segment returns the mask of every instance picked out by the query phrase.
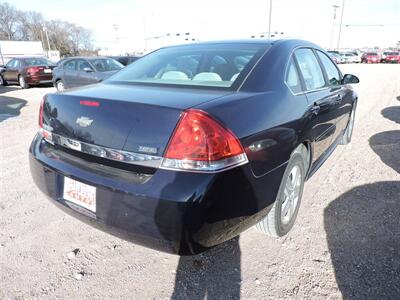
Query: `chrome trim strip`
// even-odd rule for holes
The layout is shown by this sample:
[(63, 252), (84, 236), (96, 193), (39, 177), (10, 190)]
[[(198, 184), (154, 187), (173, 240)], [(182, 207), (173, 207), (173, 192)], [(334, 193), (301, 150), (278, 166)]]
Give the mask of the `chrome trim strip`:
[(77, 151), (87, 154), (116, 161), (137, 165), (154, 168), (159, 168), (162, 161), (162, 157), (145, 154), (114, 149), (96, 145), (78, 141), (73, 139), (67, 138), (57, 134), (52, 133), (52, 142), (60, 146)]
[(176, 171), (198, 173), (217, 173), (231, 169), (248, 163), (248, 159), (245, 153), (241, 154), (216, 161), (210, 162), (206, 161), (202, 161), (184, 160), (164, 158), (160, 167), (160, 169), (171, 170)]

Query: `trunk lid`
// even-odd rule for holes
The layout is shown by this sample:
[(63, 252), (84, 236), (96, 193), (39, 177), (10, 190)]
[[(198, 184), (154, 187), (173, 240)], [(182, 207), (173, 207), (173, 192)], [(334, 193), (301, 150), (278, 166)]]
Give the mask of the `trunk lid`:
[(144, 87), (109, 84), (100, 84), (57, 94), (49, 94), (46, 99), (43, 112), (44, 123), (52, 127), (52, 132), (64, 137), (91, 144), (113, 149), (148, 154), (156, 156), (161, 156), (180, 117), (182, 110), (223, 96), (232, 92), (228, 91), (207, 91), (201, 90), (152, 87)]

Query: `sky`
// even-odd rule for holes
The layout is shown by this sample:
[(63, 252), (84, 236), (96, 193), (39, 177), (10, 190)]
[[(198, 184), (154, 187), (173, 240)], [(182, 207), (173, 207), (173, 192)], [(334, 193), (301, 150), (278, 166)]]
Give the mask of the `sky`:
[[(199, 40), (248, 38), (267, 32), (270, 0), (106, 0), (13, 0), (8, 2), (22, 10), (34, 10), (42, 13), (46, 19), (60, 19), (86, 27), (92, 31), (95, 45), (109, 51), (131, 52), (135, 50), (152, 49), (168, 44), (185, 42), (185, 38)], [(339, 24), (343, 0), (272, 0), (271, 32), (278, 32), (277, 37), (300, 38), (308, 40), (327, 48), (337, 47)], [(395, 46), (400, 39), (400, 0), (344, 0), (343, 21), (339, 48), (372, 47), (376, 46), (383, 47)], [(335, 20), (333, 5), (339, 5)], [(176, 36), (177, 33), (190, 35)]]

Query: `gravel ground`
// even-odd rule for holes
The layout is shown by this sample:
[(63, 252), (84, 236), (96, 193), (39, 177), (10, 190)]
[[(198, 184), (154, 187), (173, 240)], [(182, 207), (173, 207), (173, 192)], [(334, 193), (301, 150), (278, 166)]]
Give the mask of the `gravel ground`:
[(50, 203), (33, 184), (28, 167), (28, 146), (37, 129), (37, 117), (40, 100), (45, 93), (52, 92), (54, 88), (36, 88), (21, 90), (17, 87), (0, 87), (0, 299), (40, 298), (49, 299), (170, 299), (240, 299), (379, 299), (399, 298), (400, 292), (400, 127), (400, 65), (343, 65), (342, 70), (360, 76), (361, 84), (354, 86), (360, 95), (353, 140), (350, 145), (338, 147), (332, 156), (307, 183), (296, 225), (286, 237), (279, 239), (270, 238), (251, 228), (240, 237), (195, 257), (180, 257), (162, 253), (129, 243), (96, 230), (66, 215)]

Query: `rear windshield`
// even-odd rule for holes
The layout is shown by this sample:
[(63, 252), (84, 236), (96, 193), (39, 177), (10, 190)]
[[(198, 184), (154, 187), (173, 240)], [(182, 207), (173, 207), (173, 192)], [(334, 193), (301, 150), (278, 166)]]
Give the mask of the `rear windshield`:
[(370, 53), (366, 53), (366, 55), (371, 56), (377, 56), (377, 53), (368, 52)]
[(39, 66), (46, 65), (44, 66), (53, 65), (55, 64), (48, 60), (47, 59), (38, 57), (39, 58), (27, 58), (23, 59), (24, 63), (29, 66)]
[(102, 58), (100, 59), (92, 59), (90, 60), (93, 66), (95, 67), (96, 71), (101, 72), (116, 71), (122, 69), (124, 66), (122, 64), (115, 60), (110, 58), (104, 59), (106, 58)]
[(180, 46), (161, 49), (141, 58), (133, 65), (127, 67), (123, 70), (109, 79), (109, 81), (113, 81), (146, 84), (177, 85), (188, 86), (229, 88), (242, 73), (247, 73), (268, 46), (259, 44), (238, 44), (218, 44), (202, 45)]
[(386, 55), (399, 55), (399, 52), (387, 52)]

